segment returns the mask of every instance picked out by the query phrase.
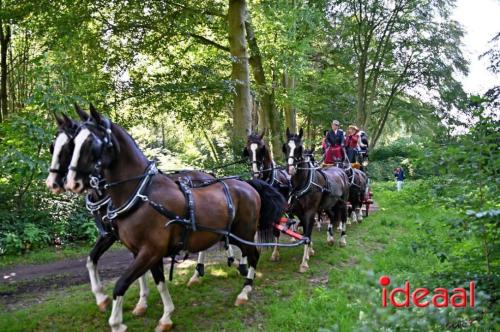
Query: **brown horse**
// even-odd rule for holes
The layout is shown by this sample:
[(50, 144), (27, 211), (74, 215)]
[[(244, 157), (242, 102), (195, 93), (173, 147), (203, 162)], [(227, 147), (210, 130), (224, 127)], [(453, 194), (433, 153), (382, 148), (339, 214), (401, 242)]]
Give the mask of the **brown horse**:
[[(157, 327), (160, 332), (172, 328), (171, 313), (175, 310), (165, 283), (162, 258), (166, 256), (172, 256), (184, 249), (191, 253), (205, 250), (221, 240), (228, 231), (245, 241), (253, 241), (258, 228), (261, 233), (268, 234), (272, 232), (272, 223), (276, 221), (283, 212), (283, 198), (270, 186), (260, 180), (241, 181), (236, 179), (216, 180), (212, 184), (193, 189), (190, 195), (171, 179), (156, 172), (154, 164), (150, 163), (124, 129), (112, 123), (95, 111), (90, 110), (97, 125), (87, 125), (82, 127), (75, 139), (75, 146), (69, 169), (65, 188), (76, 193), (81, 193), (83, 188), (83, 177), (97, 170), (102, 171), (107, 184), (113, 207), (107, 214), (124, 245), (135, 254), (135, 259), (118, 280), (113, 291), (113, 308), (109, 323), (113, 331), (126, 331), (122, 318), (123, 296), (132, 282), (147, 271), (151, 270), (164, 305), (164, 312)], [(249, 268), (245, 284), (235, 303), (239, 305), (246, 303), (251, 290), (260, 252), (253, 246), (238, 242), (237, 244), (244, 256), (248, 257)], [(174, 216), (184, 216), (189, 220), (184, 223)], [(165, 214), (173, 221), (166, 225)], [(192, 227), (185, 226), (186, 222)]]
[[(287, 171), (291, 176), (292, 188), (290, 208), (292, 212), (298, 216), (304, 229), (304, 235), (311, 238), (314, 224), (314, 217), (317, 212), (324, 210), (327, 214), (330, 220), (328, 239), (329, 244), (333, 244), (333, 240), (332, 221), (340, 219), (340, 223), (345, 225), (347, 219), (347, 202), (349, 191), (349, 184), (347, 176), (344, 171), (336, 167), (331, 167), (323, 170), (313, 166), (310, 156), (304, 154), (304, 149), (302, 141), (303, 131), (301, 128), (298, 134), (291, 134), (288, 128), (286, 129), (287, 141), (283, 146), (283, 151), (287, 159)], [(314, 254), (311, 241), (311, 245), (305, 245), (303, 258), (300, 267), (300, 272), (305, 272), (309, 268), (308, 264), (309, 256)], [(344, 226), (341, 236), (341, 245), (346, 245), (346, 235)]]
[[(271, 155), (271, 151), (267, 143), (263, 140), (264, 134), (251, 133), (247, 138), (247, 142), (242, 155), (250, 159), (252, 170), (252, 178), (259, 179), (265, 181), (279, 191), (286, 200), (288, 199), (291, 188), (290, 177), (284, 170), (277, 167)], [(279, 247), (275, 245), (271, 257), (271, 261), (279, 261)], [(279, 231), (275, 231), (274, 234), (277, 242), (279, 242), (280, 235)]]
[[(87, 208), (94, 217), (96, 227), (99, 231), (99, 236), (88, 256), (86, 265), (91, 283), (91, 289), (95, 297), (97, 305), (101, 311), (105, 311), (111, 300), (104, 293), (97, 268), (99, 259), (118, 239), (117, 234), (111, 229), (109, 224), (103, 224), (103, 218), (107, 212), (109, 197), (103, 192), (90, 187), (90, 182), (87, 177), (84, 182), (84, 188), (89, 191), (86, 200)], [(56, 115), (58, 131), (54, 142), (51, 146), (52, 161), (46, 183), (47, 187), (56, 194), (62, 193), (64, 189), (64, 179), (67, 174), (74, 147), (74, 136), (81, 125), (64, 114), (61, 118)], [(144, 275), (139, 278), (140, 294), (139, 300), (133, 311), (133, 315), (140, 316), (145, 314), (147, 307), (147, 298), (150, 292)], [(183, 177), (188, 177), (192, 181), (196, 182), (214, 179), (212, 175), (199, 171), (183, 170), (167, 174), (172, 180), (176, 181)], [(190, 281), (189, 286), (199, 281), (199, 277), (204, 274), (204, 253), (199, 253), (198, 262), (194, 274)], [(90, 116), (75, 104), (76, 111), (83, 121), (91, 121)], [(246, 277), (246, 257), (243, 257), (237, 269)], [(227, 260), (234, 259), (231, 249)]]

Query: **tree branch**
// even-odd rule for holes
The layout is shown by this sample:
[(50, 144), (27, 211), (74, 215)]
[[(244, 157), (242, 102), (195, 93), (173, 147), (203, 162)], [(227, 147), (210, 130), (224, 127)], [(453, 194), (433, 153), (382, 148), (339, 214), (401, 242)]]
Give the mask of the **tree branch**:
[(195, 39), (199, 42), (203, 44), (213, 46), (217, 48), (218, 49), (228, 52), (230, 51), (229, 47), (224, 46), (216, 42), (199, 35), (191, 33), (188, 33), (187, 35)]

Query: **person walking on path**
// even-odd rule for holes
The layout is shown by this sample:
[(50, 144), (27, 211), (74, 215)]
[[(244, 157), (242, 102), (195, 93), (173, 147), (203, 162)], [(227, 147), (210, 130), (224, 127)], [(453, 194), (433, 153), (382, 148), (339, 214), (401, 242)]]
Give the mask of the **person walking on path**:
[(401, 167), (397, 167), (394, 171), (394, 175), (396, 179), (397, 190), (398, 192), (401, 191), (403, 184), (403, 180), (405, 179), (405, 175), (403, 170)]

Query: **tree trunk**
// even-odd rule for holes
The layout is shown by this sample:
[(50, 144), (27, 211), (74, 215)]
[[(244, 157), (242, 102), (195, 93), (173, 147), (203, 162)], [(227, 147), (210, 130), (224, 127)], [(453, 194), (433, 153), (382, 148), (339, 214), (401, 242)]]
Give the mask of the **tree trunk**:
[[(284, 108), (285, 117), (285, 121), (286, 127), (288, 127), (292, 133), (297, 133), (296, 113), (296, 109), (291, 104), (291, 102), (287, 102)], [(295, 88), (295, 77), (290, 75), (285, 71), (283, 75), (283, 85), (288, 92), (288, 95), (292, 95)]]
[(232, 61), (232, 77), (235, 87), (233, 121), (233, 134), (234, 146), (237, 151), (243, 144), (246, 140), (247, 133), (251, 130), (252, 118), (252, 102), (250, 90), (247, 47), (246, 42), (245, 23), (246, 5), (245, 0), (229, 0), (228, 19), (229, 41)]
[(278, 158), (281, 154), (281, 148), (279, 114), (275, 114), (274, 99), (273, 92), (268, 90), (265, 74), (263, 67), (262, 58), (251, 22), (248, 15), (245, 23), (247, 35), (247, 39), (251, 56), (249, 60), (251, 67), (252, 65), (254, 79), (259, 89), (260, 102), (261, 116), (259, 120), (259, 129), (269, 133), (271, 144), (272, 153), (274, 158)]
[(14, 63), (13, 58), (12, 47), (8, 49), (9, 61), (10, 65), (10, 69), (8, 65), (8, 88), (10, 99), (10, 111), (15, 113), (18, 107), (16, 95), (17, 95), (16, 83), (19, 79), (19, 71), (16, 76), (14, 69)]
[(8, 113), (7, 88), (7, 53), (11, 35), (10, 25), (6, 25), (5, 32), (4, 29), (3, 22), (0, 22), (0, 73), (0, 98), (1, 118), (2, 122), (7, 117)]

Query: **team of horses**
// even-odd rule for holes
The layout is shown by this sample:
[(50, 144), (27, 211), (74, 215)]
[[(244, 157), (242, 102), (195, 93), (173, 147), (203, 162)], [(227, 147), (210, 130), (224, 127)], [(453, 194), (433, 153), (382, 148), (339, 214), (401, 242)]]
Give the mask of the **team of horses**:
[[(199, 253), (197, 267), (188, 285), (195, 284), (203, 274), (204, 251), (222, 241), (228, 253), (228, 264), (235, 260), (231, 245), (237, 246), (241, 251), (238, 269), (245, 278), (243, 286), (235, 301), (235, 305), (245, 305), (252, 290), (260, 253), (254, 241), (258, 238), (260, 242), (279, 241), (279, 234), (273, 226), (284, 213), (297, 217), (306, 237), (311, 240), (316, 215), (326, 214), (329, 219), (327, 238), (329, 245), (334, 243), (334, 224), (341, 230), (340, 245), (346, 246), (346, 226), (348, 218), (348, 204), (352, 209), (353, 220), (360, 220), (360, 208), (367, 185), (366, 175), (359, 170), (316, 166), (312, 151), (304, 148), (302, 128), (298, 134), (287, 131), (283, 150), (286, 160), (286, 169), (277, 166), (262, 135), (250, 134), (243, 154), (250, 161), (252, 180), (243, 180), (238, 177), (217, 178), (211, 173), (190, 170), (164, 174), (156, 168), (155, 162), (147, 159), (129, 134), (100, 113), (91, 105), (90, 114), (75, 105), (80, 121), (76, 121), (66, 116), (57, 117), (58, 131), (51, 149), (52, 157), (46, 185), (56, 194), (69, 191), (79, 194), (87, 193), (86, 203), (96, 220), (100, 235), (87, 260), (91, 286), (99, 309), (103, 312), (112, 301), (104, 293), (97, 269), (98, 260), (113, 243), (120, 240), (135, 257), (115, 284), (109, 324), (113, 332), (127, 330), (122, 317), (123, 297), (130, 285), (138, 278), (140, 287), (140, 298), (132, 313), (142, 315), (146, 312), (149, 290), (144, 275), (149, 269), (160, 294), (164, 310), (155, 331), (167, 331), (173, 327), (171, 317), (174, 307), (164, 277), (163, 257), (173, 257), (182, 252)], [(305, 244), (303, 257), (299, 269), (301, 273), (307, 271), (309, 258), (314, 254), (312, 241)], [(279, 260), (278, 244), (271, 255), (271, 260)]]

